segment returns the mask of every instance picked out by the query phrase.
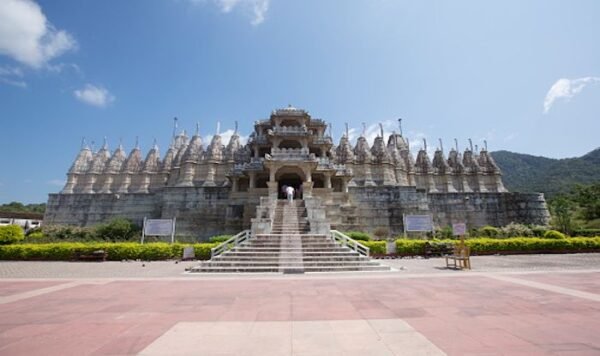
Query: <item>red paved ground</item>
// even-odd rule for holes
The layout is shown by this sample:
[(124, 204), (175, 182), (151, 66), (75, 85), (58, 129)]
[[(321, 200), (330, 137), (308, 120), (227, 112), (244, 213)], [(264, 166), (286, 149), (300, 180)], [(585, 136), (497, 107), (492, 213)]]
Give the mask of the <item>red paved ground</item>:
[[(456, 355), (476, 354), (505, 355), (565, 354), (600, 355), (600, 302), (480, 276), (470, 276), (445, 278), (425, 276), (423, 278), (335, 279), (172, 280), (116, 281), (103, 284), (79, 285), (26, 299), (0, 304), (0, 355), (113, 355), (134, 354), (142, 350), (179, 321), (272, 321), (305, 320), (403, 319), (446, 353)], [(512, 275), (511, 278), (536, 281), (595, 293), (599, 292), (600, 273)], [(57, 284), (41, 282), (4, 282), (0, 280), (0, 295), (5, 296)]]

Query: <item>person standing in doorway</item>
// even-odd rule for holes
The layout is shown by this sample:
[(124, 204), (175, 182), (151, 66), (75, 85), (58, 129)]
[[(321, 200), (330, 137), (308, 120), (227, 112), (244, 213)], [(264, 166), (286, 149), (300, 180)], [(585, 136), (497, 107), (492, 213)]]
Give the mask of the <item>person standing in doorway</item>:
[(292, 186), (288, 186), (286, 189), (287, 198), (290, 203), (293, 201), (294, 195), (294, 188)]

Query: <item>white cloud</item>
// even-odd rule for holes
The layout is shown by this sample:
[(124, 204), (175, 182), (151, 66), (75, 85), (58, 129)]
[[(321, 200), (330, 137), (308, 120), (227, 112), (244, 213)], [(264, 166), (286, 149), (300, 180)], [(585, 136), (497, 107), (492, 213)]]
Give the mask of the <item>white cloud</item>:
[(39, 5), (31, 0), (1, 0), (0, 5), (0, 53), (10, 57), (33, 68), (40, 68), (50, 60), (59, 56), (68, 51), (76, 48), (77, 44), (74, 38), (66, 31), (56, 29), (52, 24), (48, 22)]
[[(232, 12), (235, 8), (239, 8), (246, 12), (250, 13), (252, 17), (251, 24), (255, 26), (261, 24), (265, 19), (266, 13), (268, 12), (270, 0), (212, 0), (221, 10), (224, 13), (228, 13)], [(190, 2), (195, 3), (204, 3), (206, 0), (189, 0)]]
[(577, 94), (581, 92), (585, 86), (600, 82), (600, 77), (582, 77), (584, 78), (572, 79), (561, 78), (554, 83), (546, 95), (544, 102), (544, 113), (547, 113), (551, 108), (555, 101), (562, 98), (569, 100)]
[(23, 88), (27, 87), (27, 83), (22, 79), (23, 73), (21, 69), (17, 67), (0, 67), (0, 82), (11, 85)]
[(114, 101), (115, 97), (106, 89), (100, 86), (96, 86), (91, 84), (86, 84), (84, 88), (74, 91), (74, 96), (79, 100), (87, 104), (92, 105), (98, 107), (105, 107)]
[[(233, 129), (229, 129), (225, 131), (220, 133), (221, 139), (222, 144), (226, 146), (229, 142), (234, 132), (234, 130)], [(207, 135), (202, 137), (202, 141), (205, 148), (210, 144), (213, 137), (213, 135)], [(248, 140), (248, 136), (243, 136), (238, 133), (240, 140), (240, 142), (243, 146)]]
[(64, 186), (66, 182), (64, 180), (58, 179), (53, 179), (46, 182), (49, 185), (58, 186), (60, 187)]

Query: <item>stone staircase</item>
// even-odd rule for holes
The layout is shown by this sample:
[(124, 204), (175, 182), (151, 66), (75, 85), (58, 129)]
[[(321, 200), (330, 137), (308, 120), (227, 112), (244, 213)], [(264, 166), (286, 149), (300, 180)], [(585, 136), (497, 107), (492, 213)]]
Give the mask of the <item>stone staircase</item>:
[(198, 266), (191, 268), (190, 272), (270, 272), (293, 273), (317, 272), (358, 271), (386, 271), (390, 269), (347, 247), (339, 245), (328, 235), (310, 233), (310, 226), (303, 200), (297, 200), (293, 202), (277, 201), (274, 213), (271, 233), (257, 234), (244, 243), (208, 261), (203, 262)]

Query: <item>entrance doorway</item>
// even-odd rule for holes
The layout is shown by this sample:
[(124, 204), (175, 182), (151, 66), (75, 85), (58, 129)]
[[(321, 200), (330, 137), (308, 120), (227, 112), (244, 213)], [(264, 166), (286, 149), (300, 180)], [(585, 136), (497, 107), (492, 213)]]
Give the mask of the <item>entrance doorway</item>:
[(301, 189), (303, 181), (299, 174), (293, 173), (285, 173), (280, 176), (278, 180), (278, 195), (279, 199), (286, 199), (287, 195), (284, 189), (284, 187), (290, 186), (294, 188), (294, 199), (302, 199), (302, 191)]

